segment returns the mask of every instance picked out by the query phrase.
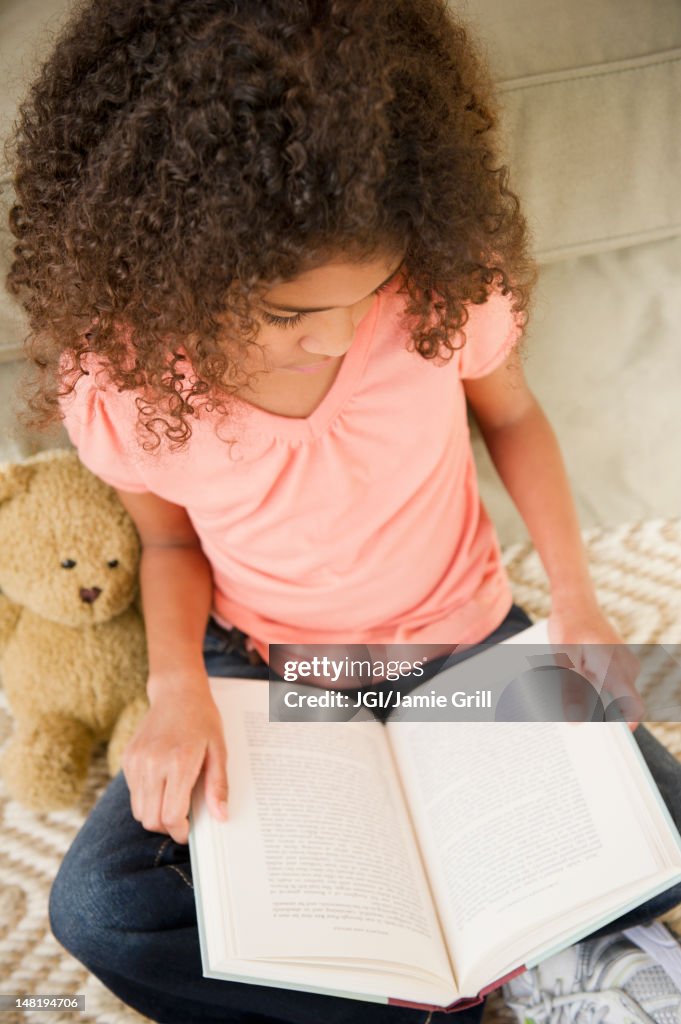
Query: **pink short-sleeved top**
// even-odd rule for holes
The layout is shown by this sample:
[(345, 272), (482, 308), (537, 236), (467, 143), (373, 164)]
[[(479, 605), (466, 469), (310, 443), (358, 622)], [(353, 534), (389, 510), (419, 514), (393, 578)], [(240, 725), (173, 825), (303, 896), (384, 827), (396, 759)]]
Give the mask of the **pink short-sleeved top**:
[(145, 452), (137, 432), (136, 394), (115, 390), (95, 363), (63, 404), (67, 430), (86, 467), (122, 491), (151, 492), (186, 509), (214, 572), (214, 616), (248, 633), (266, 661), (269, 643), (418, 643), (450, 645), (480, 641), (502, 621), (512, 601), (494, 529), (480, 501), (468, 429), (463, 380), (488, 375), (507, 357), (521, 330), (507, 298), (494, 292), (485, 304), (470, 306), (465, 345), (447, 362), (429, 361), (409, 349), (400, 321), (404, 300), (395, 284), (379, 295), (361, 324), (328, 393), (307, 418), (285, 417), (239, 401), (235, 416), (222, 423), (204, 412), (192, 421), (193, 434), (185, 450)]

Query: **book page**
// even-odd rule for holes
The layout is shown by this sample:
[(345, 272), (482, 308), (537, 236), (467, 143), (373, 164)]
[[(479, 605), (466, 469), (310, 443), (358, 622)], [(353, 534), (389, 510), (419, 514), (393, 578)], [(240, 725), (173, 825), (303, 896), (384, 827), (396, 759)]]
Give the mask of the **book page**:
[(203, 894), (203, 914), (213, 920), (206, 931), (215, 930), (214, 914), (226, 915), (224, 949), (239, 959), (276, 959), (322, 965), (340, 961), (372, 961), (401, 974), (407, 964), (418, 974), (452, 982), (450, 965), (384, 733), (379, 722), (268, 722), (268, 683), (228, 679), (210, 681), (225, 724), (230, 792), (227, 823), (216, 822), (200, 807), (195, 817), (195, 847), (216, 861), (211, 870), (220, 876), (219, 890), (225, 884), (227, 908), (211, 903), (220, 893)]
[[(545, 925), (559, 933), (561, 914), (574, 920), (576, 908), (592, 912), (597, 901), (657, 872), (661, 866), (641, 827), (639, 796), (621, 783), (622, 762), (612, 731), (627, 727), (616, 724), (401, 722), (388, 725), (390, 739), (401, 773), (451, 954), (464, 995), (474, 994), (465, 987), (485, 984), (513, 965), (513, 937), (517, 965), (528, 951), (528, 933)], [(495, 968), (493, 949), (504, 953)], [(483, 962), (487, 976), (473, 970)]]

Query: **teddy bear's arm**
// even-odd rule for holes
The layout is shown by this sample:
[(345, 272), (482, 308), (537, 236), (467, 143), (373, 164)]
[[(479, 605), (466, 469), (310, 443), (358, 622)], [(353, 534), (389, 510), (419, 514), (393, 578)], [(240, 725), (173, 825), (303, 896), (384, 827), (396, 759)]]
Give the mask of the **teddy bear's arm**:
[(4, 594), (0, 593), (0, 650), (3, 649), (9, 640), (15, 629), (21, 614), (21, 606), (15, 604), (8, 599)]

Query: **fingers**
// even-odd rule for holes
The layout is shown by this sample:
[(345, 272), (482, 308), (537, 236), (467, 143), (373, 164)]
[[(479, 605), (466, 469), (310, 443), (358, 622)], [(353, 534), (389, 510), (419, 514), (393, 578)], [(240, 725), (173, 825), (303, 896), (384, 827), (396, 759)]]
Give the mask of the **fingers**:
[(132, 815), (149, 831), (169, 834), (176, 843), (185, 844), (189, 836), (189, 814), (193, 790), (204, 766), (208, 774), (210, 799), (213, 812), (220, 817), (225, 817), (224, 806), (227, 797), (226, 754), (220, 714), (206, 687), (185, 693), (181, 713), (172, 700), (152, 701), (146, 715), (122, 756), (123, 770), (130, 790)]
[(602, 719), (602, 709), (597, 691), (589, 680), (580, 672), (563, 667), (560, 671), (560, 685), (563, 711), (565, 722), (576, 722), (593, 721)]
[(165, 751), (157, 756), (151, 751), (133, 749), (124, 756), (123, 768), (131, 795), (131, 808), (133, 816), (148, 831), (169, 834), (178, 844), (185, 844), (188, 839), (189, 826), (188, 817), (192, 790), (201, 769), (202, 759), (195, 750), (188, 750), (180, 747), (173, 751)]
[(605, 720), (610, 721), (626, 721), (630, 730), (634, 731), (638, 726), (645, 716), (645, 704), (641, 696), (634, 688), (616, 697), (607, 704), (605, 710)]
[(631, 730), (635, 729), (645, 715), (645, 705), (643, 699), (635, 687), (641, 668), (639, 660), (626, 645), (618, 645), (610, 651), (608, 663), (602, 675), (602, 684), (609, 697), (605, 711), (606, 720), (625, 720)]
[(625, 644), (586, 644), (581, 647), (576, 663), (579, 671), (594, 689), (594, 693), (600, 695), (603, 705), (603, 714), (606, 721), (625, 720), (633, 731), (646, 713), (643, 699), (636, 689), (636, 683), (640, 669), (639, 661)]
[(209, 745), (205, 762), (205, 776), (204, 781), (206, 801), (210, 812), (216, 819), (224, 821), (227, 817), (227, 803), (228, 793), (227, 770), (227, 757), (224, 745), (218, 741)]
[(161, 807), (161, 821), (162, 831), (167, 831), (177, 843), (184, 844), (188, 842), (189, 830), (189, 813), (192, 791), (201, 770), (201, 761), (179, 758), (168, 765)]

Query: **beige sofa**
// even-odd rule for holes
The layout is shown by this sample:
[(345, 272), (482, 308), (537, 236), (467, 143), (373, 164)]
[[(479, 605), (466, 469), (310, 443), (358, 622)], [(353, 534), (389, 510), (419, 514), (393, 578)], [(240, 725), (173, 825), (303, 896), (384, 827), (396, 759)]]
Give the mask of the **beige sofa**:
[[(509, 163), (530, 220), (541, 270), (534, 315), (528, 337), (526, 370), (533, 388), (546, 407), (562, 443), (584, 525), (610, 524), (681, 513), (681, 496), (676, 457), (681, 430), (681, 364), (678, 326), (681, 322), (681, 10), (678, 0), (469, 0), (460, 7), (479, 32), (501, 88)], [(26, 80), (69, 5), (68, 0), (0, 0), (0, 78), (4, 84), (0, 105), (0, 136), (6, 135)], [(7, 397), (15, 390), (20, 364), (23, 321), (7, 296), (0, 297), (0, 409), (4, 418), (1, 457), (13, 457), (50, 442), (20, 433), (11, 436)], [(498, 483), (477, 439), (483, 492), (505, 542), (523, 537), (523, 528)], [(0, 260), (6, 265), (11, 242), (2, 218)], [(2, 175), (4, 203), (9, 201), (7, 174)]]
[[(541, 269), (534, 316), (528, 336), (526, 373), (559, 434), (584, 525), (611, 524), (681, 514), (681, 484), (677, 467), (681, 420), (681, 3), (671, 0), (468, 0), (465, 10), (478, 27), (501, 86), (510, 165), (531, 223)], [(523, 529), (478, 443), (483, 493), (505, 541), (523, 536)]]

